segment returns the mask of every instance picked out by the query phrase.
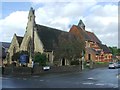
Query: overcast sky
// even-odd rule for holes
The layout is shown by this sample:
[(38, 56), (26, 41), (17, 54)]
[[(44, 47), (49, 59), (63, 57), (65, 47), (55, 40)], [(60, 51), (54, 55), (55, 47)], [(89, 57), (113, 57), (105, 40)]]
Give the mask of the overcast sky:
[(40, 2), (36, 2), (31, 0), (31, 2), (2, 2), (2, 16), (0, 19), (0, 25), (1, 29), (0, 32), (0, 36), (2, 36), (2, 38), (0, 38), (0, 41), (9, 42), (11, 42), (12, 39), (14, 34), (15, 33), (20, 36), (24, 36), (28, 19), (28, 14), (30, 7), (33, 7), (35, 9), (36, 23), (39, 24), (48, 26), (66, 31), (69, 31), (71, 26), (74, 24), (75, 25), (77, 25), (80, 19), (83, 20), (83, 21), (86, 26), (86, 30), (89, 31), (94, 32), (98, 38), (102, 41), (102, 43), (107, 45), (110, 46), (118, 46), (118, 2), (100, 2), (96, 0), (92, 0), (91, 2), (84, 2), (84, 0), (78, 1), (71, 1), (70, 3), (70, 0), (66, 2), (58, 0), (56, 2), (56, 0), (48, 2), (43, 2), (40, 0)]

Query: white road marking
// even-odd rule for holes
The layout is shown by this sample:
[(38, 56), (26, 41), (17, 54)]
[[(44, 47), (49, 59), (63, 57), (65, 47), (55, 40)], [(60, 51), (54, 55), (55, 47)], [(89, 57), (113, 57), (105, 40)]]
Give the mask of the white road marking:
[(43, 81), (45, 80), (41, 80), (39, 81)]
[(87, 78), (91, 80), (95, 78), (89, 77), (91, 78)]
[(119, 80), (120, 78), (120, 74), (116, 76)]
[(86, 84), (90, 85), (94, 83), (85, 82), (87, 83), (83, 83), (81, 84)]
[(106, 84), (98, 83), (96, 84), (94, 85), (97, 85), (102, 86)]

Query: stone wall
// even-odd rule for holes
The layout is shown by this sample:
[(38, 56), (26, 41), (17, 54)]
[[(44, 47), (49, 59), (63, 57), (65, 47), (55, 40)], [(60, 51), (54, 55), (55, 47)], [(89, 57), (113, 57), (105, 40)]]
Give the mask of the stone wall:
[(3, 75), (32, 75), (30, 74), (34, 75), (38, 75), (44, 73), (55, 73), (70, 72), (76, 72), (81, 71), (81, 66), (79, 65), (75, 66), (61, 66), (57, 67), (57, 66), (50, 67), (50, 70), (46, 71), (43, 70), (42, 67), (37, 67), (39, 66), (32, 68), (34, 69), (27, 67), (5, 67), (4, 70)]
[(50, 67), (50, 70), (46, 71), (43, 70), (42, 67), (35, 67), (33, 71), (35, 72), (32, 74), (36, 74), (47, 73), (54, 73), (67, 72), (76, 72), (81, 71), (81, 66), (79, 65), (75, 66), (58, 66), (60, 67), (54, 66)]
[(25, 67), (6, 67), (2, 69), (3, 75), (30, 75), (31, 73), (31, 68)]

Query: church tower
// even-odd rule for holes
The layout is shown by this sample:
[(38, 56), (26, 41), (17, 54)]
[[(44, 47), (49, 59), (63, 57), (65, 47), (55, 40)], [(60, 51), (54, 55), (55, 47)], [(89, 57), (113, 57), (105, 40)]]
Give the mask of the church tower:
[(85, 30), (85, 26), (82, 20), (80, 20), (78, 24), (78, 27), (83, 28), (81, 29)]
[(28, 51), (30, 55), (30, 62), (29, 60), (30, 64), (33, 58), (34, 52), (34, 33), (36, 28), (35, 27), (36, 23), (35, 22), (35, 11), (31, 6), (28, 16), (28, 20), (25, 34), (20, 48), (21, 51)]
[(35, 9), (34, 11), (32, 7), (31, 6), (28, 16), (28, 24), (27, 22), (26, 32), (30, 34), (29, 35), (33, 38), (33, 32), (36, 24), (35, 19)]

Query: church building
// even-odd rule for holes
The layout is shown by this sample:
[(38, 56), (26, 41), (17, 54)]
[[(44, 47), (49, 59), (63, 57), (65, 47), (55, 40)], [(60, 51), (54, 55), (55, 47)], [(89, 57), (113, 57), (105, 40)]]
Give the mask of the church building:
[[(80, 42), (84, 41), (85, 44), (84, 47), (85, 54), (84, 55), (86, 61), (90, 61), (91, 60), (95, 62), (107, 62), (111, 61), (112, 57), (112, 55), (108, 47), (107, 46), (102, 44), (101, 42), (93, 32), (89, 32), (85, 30), (85, 26), (81, 19), (78, 24), (79, 25), (74, 25), (71, 27), (69, 32), (66, 32), (62, 30), (60, 30), (53, 28), (37, 24), (36, 25), (35, 18), (35, 10), (32, 8), (31, 8), (28, 15), (28, 20), (26, 28), (26, 33), (25, 31), (24, 37), (18, 36), (15, 33), (14, 35), (9, 48), (8, 50), (8, 54), (7, 56), (9, 64), (13, 64), (12, 57), (16, 52), (24, 51), (28, 51), (30, 54), (29, 61), (27, 65), (29, 66), (32, 64), (33, 58), (33, 53), (36, 52), (45, 53), (48, 59), (49, 63), (49, 65), (54, 65), (54, 59), (55, 57), (54, 52), (56, 48), (60, 43), (63, 40), (67, 42), (68, 41), (75, 41), (79, 39)], [(66, 57), (61, 57), (58, 61), (58, 66), (66, 65), (70, 65), (70, 61), (66, 59), (64, 58)], [(62, 40), (60, 39), (61, 37), (62, 39)], [(83, 48), (81, 47), (80, 47), (78, 48)], [(18, 60), (17, 64), (19, 62)]]
[[(35, 18), (35, 9), (34, 11), (32, 7), (29, 12), (28, 19), (28, 21), (25, 34), (24, 33), (24, 37), (19, 36), (18, 37), (15, 33), (11, 42), (11, 44), (8, 50), (8, 56), (7, 54), (9, 64), (12, 64), (13, 63), (12, 56), (17, 52), (24, 51), (28, 51), (30, 54), (28, 66), (30, 66), (33, 60), (33, 53), (36, 52), (45, 53), (48, 59), (49, 63), (49, 65), (54, 65), (54, 61), (55, 55), (54, 57), (54, 52), (56, 48), (60, 43), (61, 42), (60, 40), (62, 37), (62, 41), (73, 41), (71, 40), (75, 41), (77, 40), (76, 36), (71, 33), (63, 31), (64, 30), (60, 30), (53, 28), (49, 27), (37, 24), (36, 25)], [(69, 60), (65, 59), (65, 57), (61, 57), (61, 58), (58, 63), (58, 66), (66, 65), (70, 65), (70, 64)], [(20, 61), (15, 62), (17, 63)]]

